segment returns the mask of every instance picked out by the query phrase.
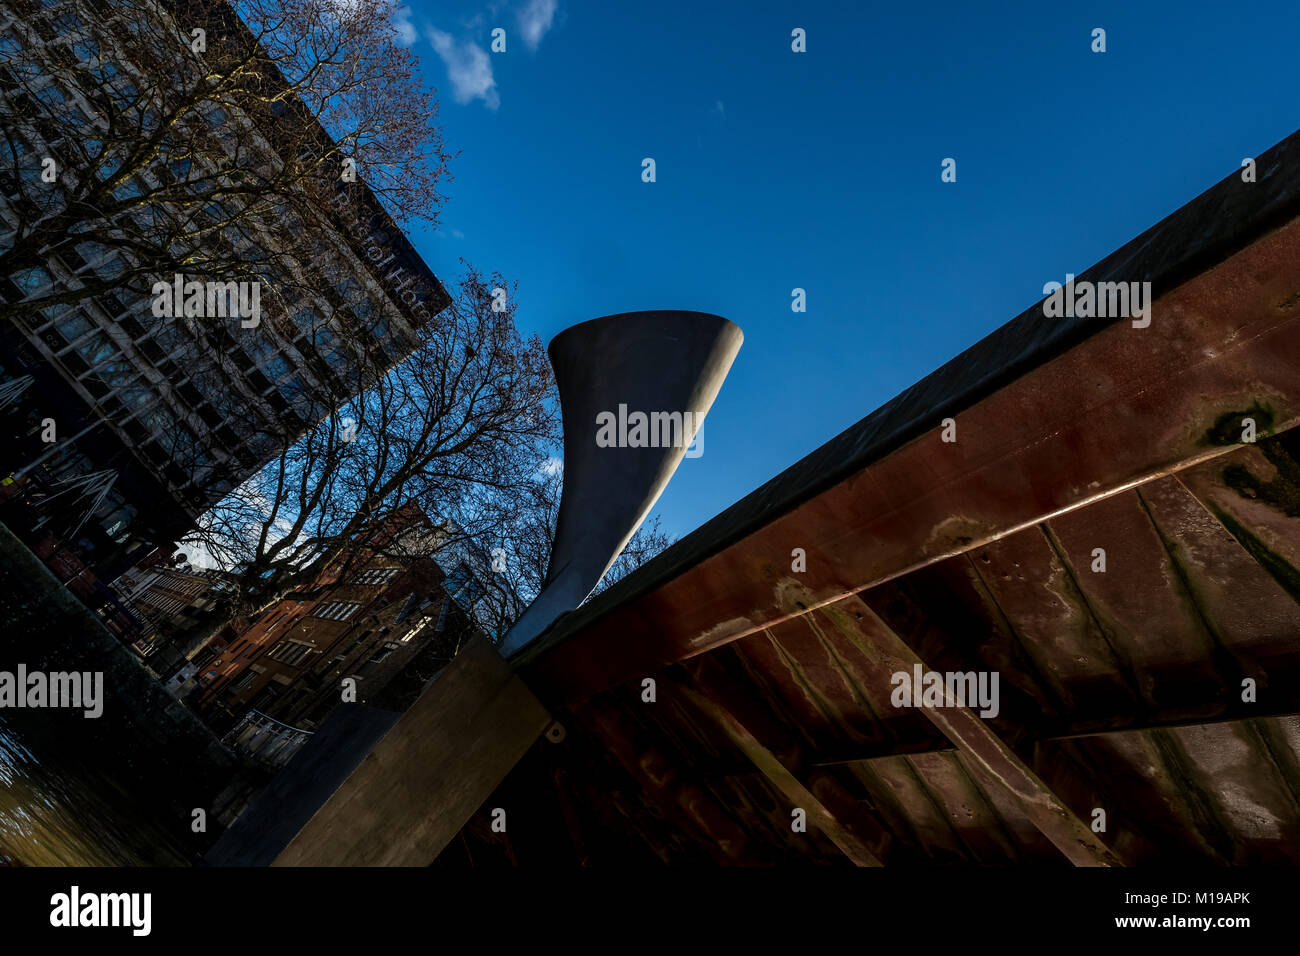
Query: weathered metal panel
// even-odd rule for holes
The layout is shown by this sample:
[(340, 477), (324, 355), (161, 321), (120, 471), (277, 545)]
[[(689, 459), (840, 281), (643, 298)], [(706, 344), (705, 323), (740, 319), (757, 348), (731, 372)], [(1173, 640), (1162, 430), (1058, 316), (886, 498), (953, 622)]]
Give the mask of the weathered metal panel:
[[(615, 758), (633, 785), (620, 788), (628, 835), (671, 863), (700, 854), (723, 863), (1191, 863), (1300, 863), (1300, 512), (1300, 246), (1300, 138), (1297, 133), (1260, 162), (1271, 184), (1259, 193), (1233, 176), (1080, 277), (1154, 281), (1158, 295), (1151, 325), (1066, 322), (1055, 328), (1032, 309), (561, 622), (515, 663), (542, 699), (582, 727), (567, 766)], [(898, 707), (891, 701), (892, 675), (919, 663), (930, 669), (996, 672), (1001, 680), (1001, 712), (985, 721), (964, 707)], [(598, 815), (577, 787), (572, 814), (584, 833)], [(809, 803), (810, 832), (791, 831), (790, 810)], [(957, 418), (957, 442), (941, 441), (940, 418)], [(643, 678), (655, 678), (659, 697), (647, 703), (639, 691)], [(806, 568), (792, 567), (793, 549), (803, 549)]]
[(1144, 708), (1153, 711), (1163, 706), (1189, 706), (1197, 700), (1212, 696), (1221, 683), (1221, 664), (1215, 644), (1145, 506), (1140, 489), (1114, 496), (1046, 523), (1060, 560), (1070, 568), (1087, 610), (1135, 681)]
[[(1242, 252), (1156, 300), (1152, 328), (1113, 324), (960, 413), (956, 443), (943, 443), (938, 419), (926, 433), (640, 597), (595, 613), (581, 610), (518, 659), (529, 680), (549, 702), (570, 701), (670, 662), (698, 654), (862, 589), (989, 542), (1150, 479), (1227, 453), (1228, 425), (1267, 408), (1272, 429), (1294, 426), (1300, 412), (1300, 304), (1289, 290), (1300, 287), (1300, 226), (1300, 220), (1256, 241)], [(806, 552), (807, 571), (791, 571), (794, 548)], [(805, 597), (801, 604), (787, 600), (788, 583), (797, 582)]]
[[(1281, 686), (1300, 686), (1292, 677), (1300, 679), (1300, 649), (1296, 643), (1300, 630), (1300, 605), (1198, 500), (1189, 489), (1201, 488), (1208, 500), (1213, 493), (1200, 474), (1190, 473), (1147, 485), (1140, 490), (1157, 525), (1170, 544), (1197, 611), (1240, 671), (1267, 685), (1275, 673)], [(1292, 532), (1300, 537), (1300, 521)], [(1243, 523), (1243, 529), (1256, 526)]]

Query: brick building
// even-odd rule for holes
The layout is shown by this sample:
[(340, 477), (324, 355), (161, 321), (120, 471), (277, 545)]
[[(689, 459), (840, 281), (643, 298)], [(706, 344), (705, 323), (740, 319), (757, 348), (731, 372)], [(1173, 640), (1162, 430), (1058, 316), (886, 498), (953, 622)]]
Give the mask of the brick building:
[(198, 671), (195, 704), (211, 725), (221, 730), (252, 710), (306, 731), (318, 726), (344, 698), (344, 679), (352, 678), (355, 701), (402, 709), (436, 671), (451, 658), (470, 633), (488, 629), (478, 620), (477, 607), (486, 590), (484, 583), (491, 570), (485, 555), (420, 516), (420, 520), (396, 535), (384, 537), (349, 562), (346, 574), (335, 570), (343, 561), (326, 568), (305, 594), (291, 595), (271, 606), (223, 648), (196, 656)]
[(215, 569), (198, 569), (168, 564), (167, 550), (160, 550), (151, 560), (145, 561), (119, 576), (110, 586), (117, 599), (113, 607), (123, 613), (115, 614), (103, 609), (101, 613), (112, 630), (119, 623), (119, 635), (128, 639), (136, 635), (133, 645), (140, 655), (149, 659), (160, 648), (203, 624), (206, 612), (211, 611), (235, 591), (228, 572)]

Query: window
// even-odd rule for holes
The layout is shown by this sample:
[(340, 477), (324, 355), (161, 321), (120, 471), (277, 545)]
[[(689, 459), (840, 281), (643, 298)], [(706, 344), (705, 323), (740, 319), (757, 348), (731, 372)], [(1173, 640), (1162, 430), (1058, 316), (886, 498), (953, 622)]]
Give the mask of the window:
[(85, 28), (84, 22), (73, 11), (66, 11), (54, 17), (51, 23), (59, 34), (73, 34), (82, 32)]
[(177, 390), (181, 397), (192, 407), (197, 407), (202, 404), (204, 400), (202, 395), (191, 380), (177, 387)]
[(298, 326), (305, 331), (311, 332), (322, 325), (322, 320), (319, 314), (313, 308), (304, 308), (295, 313), (293, 317)]
[(12, 276), (13, 280), (25, 296), (41, 290), (46, 286), (52, 284), (52, 279), (49, 273), (41, 267), (32, 268), (18, 271)]
[(130, 527), (136, 516), (136, 510), (128, 504), (123, 504), (100, 522), (108, 536), (118, 543), (122, 543), (129, 535)]
[(61, 122), (75, 129), (82, 130), (91, 126), (91, 121), (84, 111), (70, 103), (56, 113)]
[(43, 182), (42, 177), (43, 171), (35, 166), (28, 166), (20, 171), (19, 176), (23, 183), (28, 187), (41, 188), (39, 184)]
[(350, 619), (362, 605), (352, 602), (330, 602), (316, 608), (313, 615), (318, 618), (341, 621)]
[(247, 380), (257, 394), (261, 395), (271, 388), (271, 383), (264, 375), (257, 371), (253, 371), (247, 375)]
[(388, 582), (399, 573), (400, 568), (393, 567), (391, 568), (373, 568), (362, 571), (357, 577), (355, 583), (372, 585), (383, 584)]
[(268, 655), (269, 658), (288, 665), (297, 667), (303, 664), (316, 650), (312, 645), (294, 640), (287, 639), (279, 641)]
[(381, 664), (399, 645), (393, 642), (385, 642), (368, 661), (369, 664)]
[(104, 244), (89, 240), (78, 243), (74, 247), (83, 264), (90, 263), (98, 271), (98, 265), (112, 257), (112, 251)]
[(275, 354), (262, 364), (262, 371), (266, 374), (273, 380), (278, 380), (290, 374), (292, 367), (288, 361), (283, 355)]
[(118, 354), (116, 347), (107, 336), (100, 332), (95, 332), (76, 346), (76, 351), (87, 364), (92, 367), (113, 357)]
[(357, 281), (350, 276), (345, 276), (334, 286), (335, 290), (342, 299), (347, 302), (360, 298), (362, 292), (361, 287)]
[(78, 251), (73, 246), (66, 246), (59, 250), (58, 254), (69, 270), (74, 273), (88, 267), (88, 264)]
[(225, 124), (228, 119), (228, 114), (221, 107), (211, 104), (201, 107), (201, 111), (207, 121), (214, 126), (220, 126)]
[(67, 313), (55, 322), (55, 326), (64, 339), (70, 342), (75, 340), (92, 330), (92, 323), (85, 315), (77, 311)]
[[(111, 194), (116, 198), (123, 201), (141, 196), (144, 191), (138, 180), (134, 178), (130, 178), (112, 190)], [(122, 269), (118, 268), (110, 275), (100, 274), (106, 278), (113, 278)]]
[(380, 318), (369, 324), (368, 332), (377, 339), (381, 340), (387, 340), (393, 333), (390, 325), (385, 319)]
[(157, 399), (153, 388), (137, 385), (121, 389), (115, 394), (128, 414), (132, 414), (145, 408)]
[(98, 43), (94, 39), (87, 37), (83, 37), (72, 44), (72, 49), (77, 55), (82, 62), (88, 62), (94, 60), (100, 56), (100, 48)]
[(134, 82), (128, 80), (117, 83), (106, 83), (103, 88), (113, 101), (114, 105), (120, 110), (126, 110), (133, 104), (139, 92)]
[(147, 429), (150, 435), (160, 434), (169, 438), (173, 429), (179, 426), (166, 406), (159, 404), (158, 406), (141, 413), (136, 420)]
[(237, 694), (247, 689), (254, 681), (258, 675), (257, 673), (249, 669), (234, 682), (230, 685), (229, 691), (233, 694)]
[(137, 372), (133, 365), (128, 361), (119, 357), (119, 361), (113, 361), (103, 365), (96, 369), (96, 376), (107, 388), (116, 389), (127, 385), (136, 379)]
[(280, 395), (287, 403), (297, 404), (307, 397), (308, 389), (306, 384), (300, 376), (294, 375), (283, 382), (280, 388)]
[(422, 617), (405, 633), (401, 639), (401, 643), (408, 643), (418, 634), (423, 630), (432, 619), (431, 616), (426, 615)]
[(274, 627), (288, 612), (288, 608), (281, 608), (270, 617), (262, 622), (268, 634)]
[(34, 93), (35, 98), (50, 107), (56, 107), (66, 102), (68, 98), (66, 93), (54, 82), (51, 82)]
[(243, 343), (243, 350), (259, 364), (277, 355), (277, 351), (275, 345), (264, 337), (255, 336), (249, 337)]

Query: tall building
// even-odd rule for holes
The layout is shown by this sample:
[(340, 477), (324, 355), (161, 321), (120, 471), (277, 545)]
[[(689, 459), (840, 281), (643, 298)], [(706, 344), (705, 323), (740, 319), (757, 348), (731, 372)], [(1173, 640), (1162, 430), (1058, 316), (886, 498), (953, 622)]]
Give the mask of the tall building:
[[(104, 585), (153, 548), (181, 538), (198, 516), (345, 400), (416, 347), (418, 329), (447, 305), (447, 292), (363, 182), (337, 183), (337, 202), (312, 224), (287, 211), (282, 222), (246, 221), (228, 207), (213, 215), (229, 225), (202, 237), (206, 248), (223, 247), (259, 268), (260, 315), (159, 315), (157, 285), (203, 281), (204, 275), (138, 275), (130, 241), (114, 245), (71, 238), (41, 252), (39, 261), (0, 275), (0, 384), (0, 518), (53, 565), (72, 569), (63, 576), (88, 603), (111, 599)], [(43, 180), (44, 160), (54, 157), (62, 183), (101, 173), (75, 165), (90, 143), (112, 142), (108, 120), (129, 105), (148, 121), (147, 92), (161, 85), (128, 43), (140, 10), (166, 19), (166, 10), (149, 5), (17, 0), (0, 5), (0, 108), (6, 145), (0, 155), (0, 267), (21, 252), (29, 224), (48, 207), (52, 186)], [(161, 149), (158, 161), (119, 185), (113, 196), (138, 196), (214, 175), (223, 139), (238, 136), (239, 147), (268, 162), (281, 160), (247, 117), (232, 109), (208, 108), (201, 114), (218, 146), (182, 156)], [(178, 210), (161, 205), (138, 207), (121, 221), (122, 229), (158, 227)], [(300, 142), (307, 153), (325, 134), (303, 110), (276, 109), (275, 122), (307, 124)], [(94, 295), (32, 309), (23, 306), (64, 290), (93, 289)], [(183, 54), (183, 32), (174, 37)]]

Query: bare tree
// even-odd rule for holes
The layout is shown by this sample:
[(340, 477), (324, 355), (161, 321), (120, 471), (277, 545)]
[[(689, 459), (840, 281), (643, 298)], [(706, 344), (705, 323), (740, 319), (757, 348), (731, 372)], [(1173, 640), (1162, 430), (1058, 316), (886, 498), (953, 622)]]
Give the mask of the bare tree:
[[(466, 542), (493, 541), (532, 505), (525, 492), (559, 432), (553, 382), (545, 350), (537, 337), (523, 338), (516, 329), (514, 295), (493, 295), (493, 290), (514, 291), (499, 275), (485, 277), (468, 265), (450, 305), (435, 321), (419, 328), (419, 348), (357, 395), (339, 404), (205, 515), (198, 530), (181, 546), (203, 550), (237, 573), (236, 615), (245, 616), (291, 592), (303, 594), (344, 579), (377, 553), (409, 558)], [(426, 516), (432, 524), (412, 520), (411, 515)]]
[[(363, 180), (398, 225), (413, 219), (436, 221), (447, 160), (432, 94), (422, 86), (414, 54), (395, 44), (391, 0), (146, 0), (121, 5), (102, 0), (68, 0), (44, 12), (31, 0), (3, 0), (0, 10), (9, 20), (0, 37), (0, 94), (6, 137), (0, 148), (0, 182), (10, 199), (10, 230), (0, 241), (0, 275), (13, 276), (26, 298), (0, 303), (0, 316), (13, 317), (106, 294), (147, 295), (157, 279), (179, 273), (268, 283), (270, 299), (289, 302), (296, 288), (319, 288), (314, 260), (335, 251), (318, 245), (325, 226), (338, 223), (333, 197), (340, 184)], [(56, 254), (68, 270), (51, 276), (48, 266)]]

